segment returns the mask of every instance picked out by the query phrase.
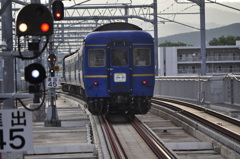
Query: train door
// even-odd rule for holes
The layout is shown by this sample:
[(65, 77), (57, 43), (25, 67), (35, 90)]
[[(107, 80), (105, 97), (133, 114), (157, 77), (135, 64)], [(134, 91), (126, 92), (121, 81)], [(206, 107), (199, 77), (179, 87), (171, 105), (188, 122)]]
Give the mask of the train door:
[(112, 93), (120, 93), (127, 94), (131, 93), (132, 90), (131, 85), (131, 76), (132, 78), (131, 71), (130, 55), (130, 51), (129, 47), (124, 46), (120, 47), (120, 46), (115, 47), (110, 47), (109, 52), (109, 56), (110, 62), (108, 70), (109, 70), (109, 92)]

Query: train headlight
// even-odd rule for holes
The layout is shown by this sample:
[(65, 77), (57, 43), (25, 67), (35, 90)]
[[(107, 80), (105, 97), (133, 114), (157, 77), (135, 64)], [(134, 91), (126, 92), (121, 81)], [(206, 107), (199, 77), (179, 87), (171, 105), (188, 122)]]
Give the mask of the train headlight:
[(100, 83), (95, 81), (93, 84), (94, 86), (98, 86), (99, 84)]
[(146, 85), (147, 83), (148, 82), (144, 80), (143, 82), (142, 80), (142, 85)]

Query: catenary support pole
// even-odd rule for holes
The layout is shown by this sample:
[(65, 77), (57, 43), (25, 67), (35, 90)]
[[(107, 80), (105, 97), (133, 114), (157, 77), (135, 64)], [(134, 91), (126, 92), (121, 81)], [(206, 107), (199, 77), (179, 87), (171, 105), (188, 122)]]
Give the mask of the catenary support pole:
[[(12, 3), (9, 3), (6, 8), (2, 14), (1, 23), (2, 21), (2, 40), (6, 42), (7, 45), (7, 49), (2, 51), (11, 51), (13, 50), (13, 46), (12, 19)], [(14, 83), (14, 59), (10, 56), (5, 56), (7, 57), (3, 57), (4, 62), (3, 71), (3, 85), (2, 83), (4, 93), (13, 93), (15, 84)], [(0, 154), (2, 159), (9, 159), (7, 158), (16, 159), (23, 159), (23, 152), (4, 152)], [(4, 102), (3, 109), (15, 109), (14, 103), (14, 99), (12, 98), (10, 98), (3, 101)], [(1, 2), (1, 6), (4, 6), (8, 0), (2, 0)]]
[[(1, 17), (2, 23), (2, 40), (6, 42), (7, 44), (7, 49), (4, 51), (11, 51), (13, 47), (13, 42), (12, 23), (12, 3), (10, 3), (5, 10), (2, 15), (2, 19)], [(3, 92), (6, 93), (13, 93), (15, 84), (14, 83), (14, 60), (13, 58), (9, 56), (10, 57), (3, 57), (4, 62), (3, 73)], [(14, 100), (12, 99), (6, 99), (5, 101), (4, 99), (4, 104), (3, 108), (6, 109), (14, 109)], [(2, 0), (1, 3), (2, 7), (8, 0)]]
[(199, 6), (200, 4), (200, 26), (201, 42), (201, 74), (202, 76), (206, 75), (206, 37), (205, 22), (205, 0), (201, 0)]
[(158, 71), (158, 23), (157, 8), (157, 0), (155, 0), (153, 1), (154, 9), (154, 18), (153, 22), (154, 28), (154, 49), (155, 65), (155, 76), (158, 76), (159, 72)]

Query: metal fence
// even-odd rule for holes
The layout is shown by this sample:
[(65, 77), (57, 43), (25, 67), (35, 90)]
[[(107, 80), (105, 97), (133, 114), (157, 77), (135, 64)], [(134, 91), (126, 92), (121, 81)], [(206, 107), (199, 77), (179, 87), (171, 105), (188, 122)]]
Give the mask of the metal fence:
[[(19, 91), (23, 91), (28, 90), (28, 84), (25, 80), (21, 79), (22, 80), (17, 80), (17, 90)], [(3, 81), (4, 80), (0, 79), (0, 93), (3, 93)]]
[(234, 75), (230, 74), (225, 76), (206, 76), (202, 77), (198, 76), (191, 76), (179, 77), (181, 76), (173, 77), (157, 77), (156, 79), (154, 92), (155, 96), (162, 96), (184, 100), (202, 103), (217, 104), (230, 104), (240, 106), (240, 100), (239, 96), (240, 92), (240, 75)]

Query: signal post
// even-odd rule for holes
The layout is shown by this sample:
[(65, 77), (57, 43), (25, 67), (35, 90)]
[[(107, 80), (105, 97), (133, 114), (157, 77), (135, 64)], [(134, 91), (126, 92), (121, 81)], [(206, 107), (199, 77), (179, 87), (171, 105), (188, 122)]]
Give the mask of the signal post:
[[(47, 113), (46, 119), (44, 123), (45, 126), (57, 126), (57, 127), (61, 126), (61, 121), (59, 120), (57, 111), (56, 106), (56, 94), (55, 89), (58, 84), (58, 77), (55, 77), (55, 64), (57, 60), (57, 59), (56, 55), (52, 52), (53, 48), (53, 42), (50, 42), (50, 46), (49, 47), (50, 53), (47, 60), (48, 61), (49, 71), (49, 76), (47, 79), (46, 86), (48, 87), (49, 93), (49, 97)], [(57, 20), (62, 20), (64, 17), (64, 6), (61, 0), (55, 0), (52, 4), (52, 15), (54, 20), (59, 21)]]
[[(46, 119), (44, 123), (44, 124), (47, 128), (49, 126), (53, 126), (60, 127), (61, 125), (61, 121), (59, 120), (56, 105), (56, 95), (55, 88), (57, 87), (58, 83), (58, 77), (55, 77), (55, 72), (54, 67), (57, 60), (57, 59), (55, 55), (56, 54), (50, 53), (47, 60), (48, 61), (49, 69), (49, 76), (47, 79), (46, 83), (46, 87), (48, 87), (49, 96), (47, 114)], [(50, 46), (50, 50), (52, 50), (51, 48), (51, 44)]]

